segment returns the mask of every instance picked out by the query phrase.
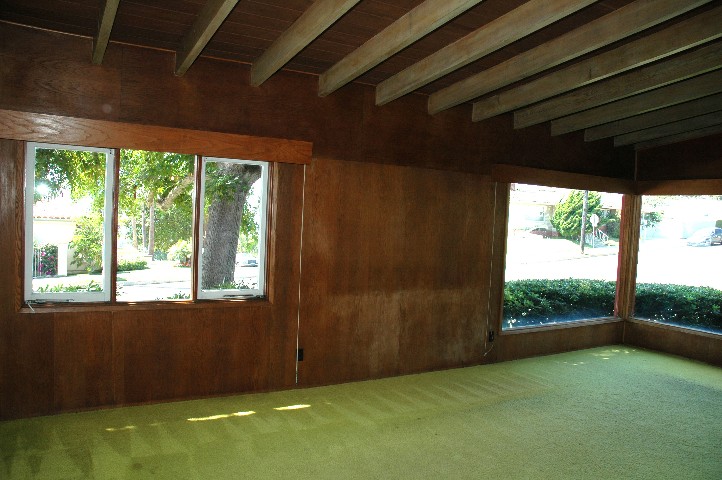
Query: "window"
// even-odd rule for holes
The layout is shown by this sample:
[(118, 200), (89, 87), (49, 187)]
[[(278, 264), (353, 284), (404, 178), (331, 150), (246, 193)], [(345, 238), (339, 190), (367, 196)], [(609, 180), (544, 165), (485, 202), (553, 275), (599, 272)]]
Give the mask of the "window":
[[(617, 275), (620, 216), (622, 195), (616, 194), (520, 184), (511, 184), (510, 190), (502, 329), (507, 330), (523, 327), (553, 324), (588, 319), (613, 316)], [(583, 218), (585, 227), (582, 237)]]
[(25, 207), (25, 300), (46, 301), (108, 301), (110, 297), (110, 247), (111, 229), (114, 155), (112, 150), (32, 143), (28, 143), (26, 155)]
[(634, 317), (656, 322), (722, 334), (722, 275), (719, 268), (722, 264), (722, 196), (642, 196), (642, 205)]
[[(196, 169), (197, 157), (190, 155), (122, 149), (117, 162), (113, 153), (117, 150), (29, 143), (26, 158), (26, 231), (25, 300), (32, 302), (57, 302), (61, 301), (106, 302), (178, 301), (199, 298), (246, 298), (265, 294), (266, 224), (269, 175), (267, 162), (203, 158), (200, 170)], [(194, 189), (196, 171), (200, 171), (201, 198), (196, 208)], [(199, 232), (199, 261), (193, 262), (194, 232)], [(198, 292), (192, 292), (194, 274), (198, 279)], [(113, 239), (113, 227), (117, 220), (117, 235)]]
[(203, 239), (199, 265), (200, 289), (198, 298), (212, 298), (263, 295), (264, 289), (265, 251), (264, 245), (266, 226), (265, 212), (267, 203), (268, 165), (260, 162), (213, 158), (204, 158), (201, 179), (202, 189), (201, 196), (202, 202), (200, 224)]
[(191, 299), (192, 274), (190, 261), (192, 254), (194, 156), (174, 153), (133, 150), (120, 150), (117, 252), (117, 300), (122, 302), (181, 300)]

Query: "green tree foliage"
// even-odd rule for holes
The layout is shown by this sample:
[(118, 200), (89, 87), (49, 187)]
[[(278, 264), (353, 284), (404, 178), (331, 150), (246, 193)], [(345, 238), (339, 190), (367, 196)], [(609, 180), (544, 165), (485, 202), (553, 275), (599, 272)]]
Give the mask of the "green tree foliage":
[[(566, 198), (557, 205), (551, 220), (552, 225), (559, 233), (561, 237), (571, 240), (578, 241), (580, 237), (584, 192), (579, 190), (573, 190)], [(601, 197), (599, 193), (590, 191), (588, 198), (588, 204), (587, 215), (589, 216), (594, 213), (598, 213), (601, 202)], [(587, 229), (590, 233), (592, 230), (592, 226), (588, 221)]]
[[(101, 210), (104, 204), (106, 155), (102, 153), (51, 149), (36, 149), (35, 173), (36, 183), (45, 187), (45, 199), (51, 199), (56, 197), (66, 190), (70, 191), (71, 198), (75, 200), (88, 196), (94, 200), (93, 205), (95, 209)], [(37, 188), (34, 201), (39, 201), (42, 197)]]
[(103, 222), (102, 215), (95, 213), (82, 217), (76, 224), (75, 233), (69, 247), (74, 248), (74, 258), (72, 263), (80, 267), (84, 267), (90, 272), (97, 272), (102, 271)]

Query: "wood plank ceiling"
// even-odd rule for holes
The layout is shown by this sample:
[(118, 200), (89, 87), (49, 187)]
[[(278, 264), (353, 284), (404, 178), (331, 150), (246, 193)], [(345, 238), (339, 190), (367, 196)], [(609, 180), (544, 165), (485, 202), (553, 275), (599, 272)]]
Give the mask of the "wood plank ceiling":
[(550, 121), (552, 136), (584, 129), (586, 142), (613, 137), (615, 146), (632, 145), (639, 149), (722, 133), (722, 0), (221, 0), (0, 0), (0, 21), (94, 38), (92, 62), (101, 63), (108, 41), (176, 51), (175, 75), (183, 75), (200, 55), (252, 64), (251, 85), (258, 86), (283, 68), (319, 76), (319, 96), (327, 96), (352, 81), (375, 85), (377, 106), (414, 92), (427, 95), (430, 115), (464, 103), (473, 103), (472, 122), (512, 112), (515, 129)]

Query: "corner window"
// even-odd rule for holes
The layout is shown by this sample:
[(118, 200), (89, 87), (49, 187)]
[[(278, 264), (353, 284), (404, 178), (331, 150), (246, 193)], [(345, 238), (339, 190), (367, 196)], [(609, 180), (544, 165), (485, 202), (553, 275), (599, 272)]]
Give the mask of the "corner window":
[(719, 268), (722, 264), (722, 196), (642, 196), (642, 205), (634, 317), (681, 327), (722, 334), (722, 275)]
[(263, 295), (264, 287), (266, 220), (268, 185), (268, 164), (261, 162), (214, 158), (203, 158), (201, 186), (202, 199), (200, 225), (202, 244), (199, 265), (199, 275), (200, 283), (199, 298), (226, 298)]
[(44, 301), (108, 301), (110, 297), (111, 232), (114, 155), (112, 150), (33, 143), (28, 143), (26, 152), (25, 207), (25, 300)]
[(509, 330), (524, 327), (547, 325), (589, 319), (614, 316), (619, 243), (620, 217), (622, 195), (602, 192), (573, 190), (535, 185), (511, 184), (510, 189), (502, 330)]

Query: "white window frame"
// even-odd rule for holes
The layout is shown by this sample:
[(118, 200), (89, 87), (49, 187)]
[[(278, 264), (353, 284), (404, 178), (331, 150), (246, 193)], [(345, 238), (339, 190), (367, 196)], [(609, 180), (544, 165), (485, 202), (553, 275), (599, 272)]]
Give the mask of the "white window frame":
[[(226, 299), (252, 297), (260, 297), (265, 295), (265, 276), (266, 268), (268, 199), (269, 187), (269, 162), (212, 157), (202, 157), (201, 165), (200, 192), (200, 210), (198, 226), (199, 244), (198, 274), (197, 299)], [(201, 233), (205, 231), (204, 224), (206, 166), (210, 162), (222, 162), (252, 165), (257, 165), (261, 167), (261, 178), (260, 207), (261, 215), (259, 227), (258, 267), (259, 271), (257, 288), (249, 289), (220, 289), (206, 290), (201, 287), (201, 280), (203, 276), (203, 251), (204, 237)]]
[[(24, 263), (25, 279), (25, 302), (105, 302), (110, 301), (111, 293), (111, 249), (113, 206), (115, 151), (112, 149), (28, 142), (26, 148), (25, 177), (25, 259)], [(33, 254), (33, 214), (35, 187), (35, 173), (36, 149), (52, 149), (102, 153), (106, 155), (105, 176), (105, 188), (103, 218), (103, 243), (102, 250), (103, 292), (33, 292), (32, 282), (33, 278), (32, 264)]]

